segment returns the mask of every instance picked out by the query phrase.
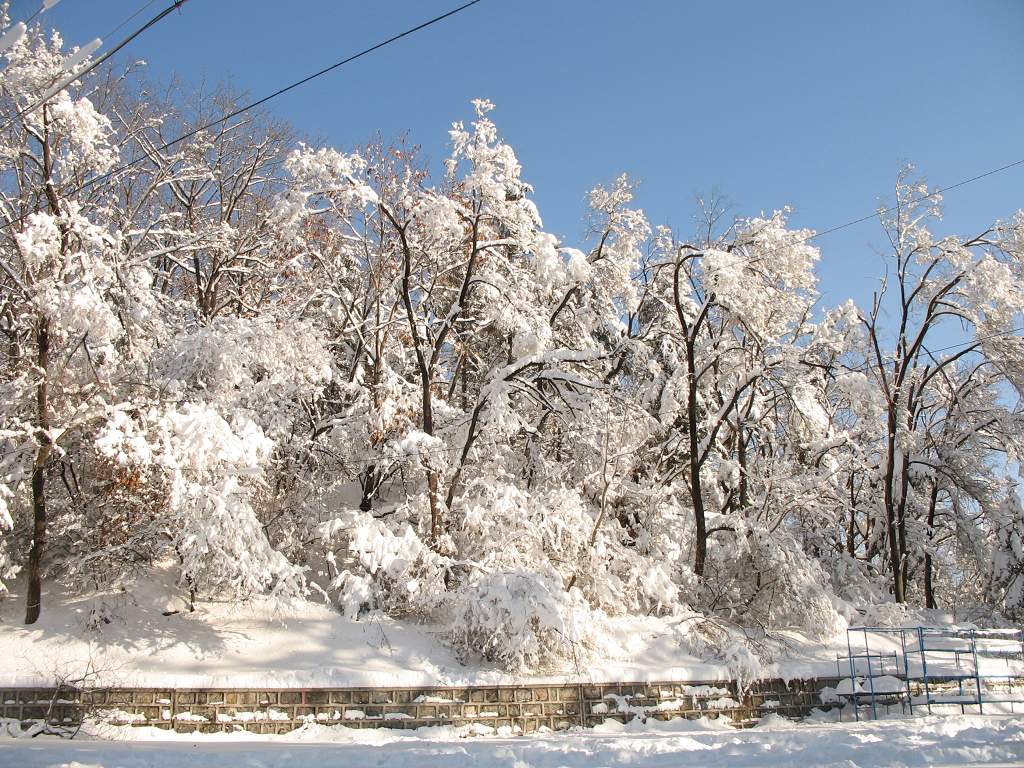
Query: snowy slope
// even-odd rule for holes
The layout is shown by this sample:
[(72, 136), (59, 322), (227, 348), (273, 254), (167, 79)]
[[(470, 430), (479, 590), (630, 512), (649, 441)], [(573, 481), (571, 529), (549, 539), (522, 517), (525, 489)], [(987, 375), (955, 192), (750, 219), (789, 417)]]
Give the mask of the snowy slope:
[[(52, 592), (45, 594), (42, 621), (28, 628), (21, 624), (23, 604), (17, 583), (14, 595), (0, 604), (0, 686), (50, 685), (57, 677), (74, 678), (90, 668), (97, 677), (92, 682), (124, 686), (228, 687), (405, 686), (504, 684), (539, 680), (622, 681), (669, 680), (685, 681), (734, 679), (736, 675), (791, 678), (836, 675), (836, 653), (846, 653), (845, 633), (825, 645), (794, 633), (780, 633), (768, 647), (773, 657), (751, 670), (749, 658), (729, 661), (692, 642), (693, 616), (609, 618), (609, 634), (614, 640), (601, 656), (571, 669), (550, 670), (544, 675), (513, 676), (485, 664), (459, 662), (436, 628), (384, 618), (360, 621), (349, 620), (319, 601), (278, 610), (262, 600), (245, 605), (201, 602), (194, 613), (162, 614), (166, 608), (181, 607), (168, 584), (150, 581), (101, 599), (69, 598)], [(110, 619), (93, 630), (88, 625), (94, 609)]]

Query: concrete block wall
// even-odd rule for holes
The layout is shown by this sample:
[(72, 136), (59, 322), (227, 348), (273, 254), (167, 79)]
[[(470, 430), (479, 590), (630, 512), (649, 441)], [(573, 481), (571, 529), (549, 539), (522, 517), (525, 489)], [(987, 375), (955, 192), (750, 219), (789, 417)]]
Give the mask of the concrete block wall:
[(526, 733), (541, 729), (562, 730), (575, 726), (591, 727), (609, 719), (627, 721), (636, 717), (667, 719), (678, 717), (724, 717), (737, 726), (752, 724), (769, 711), (788, 717), (800, 717), (822, 705), (817, 694), (825, 685), (835, 686), (837, 679), (821, 678), (809, 680), (756, 682), (739, 694), (734, 683), (714, 682), (573, 683), (490, 687), (251, 689), (114, 688), (81, 690), (71, 689), (0, 689), (0, 717), (22, 721), (43, 720), (58, 726), (75, 726), (87, 714), (113, 724), (145, 725), (191, 732), (246, 730), (259, 733), (285, 733), (309, 722), (358, 728), (371, 727), (414, 728), (423, 726), (475, 724)]

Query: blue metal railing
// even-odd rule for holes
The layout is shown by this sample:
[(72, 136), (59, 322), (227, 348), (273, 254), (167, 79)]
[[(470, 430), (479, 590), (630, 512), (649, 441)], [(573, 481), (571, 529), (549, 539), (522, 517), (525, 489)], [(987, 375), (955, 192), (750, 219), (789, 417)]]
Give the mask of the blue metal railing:
[[(839, 694), (849, 699), (853, 706), (855, 717), (859, 720), (861, 700), (869, 699), (873, 718), (877, 718), (880, 700), (887, 708), (895, 696), (912, 714), (914, 706), (913, 683), (924, 691), (924, 703), (931, 714), (933, 704), (959, 704), (962, 712), (968, 706), (977, 706), (981, 714), (986, 703), (1011, 703), (1023, 703), (1024, 699), (1008, 696), (1002, 699), (987, 695), (981, 681), (1010, 681), (1020, 678), (1019, 674), (1000, 675), (982, 672), (979, 658), (995, 658), (1024, 660), (1024, 631), (995, 629), (955, 629), (923, 626), (898, 628), (864, 626), (849, 628), (847, 632), (847, 661), (851, 685), (850, 694)], [(872, 652), (871, 636), (889, 636), (898, 638), (900, 651)], [(898, 694), (890, 689), (882, 691), (876, 690), (875, 680), (882, 676), (902, 678), (905, 691)], [(958, 696), (944, 698), (933, 695), (933, 684), (947, 683), (957, 681)], [(945, 671), (935, 657), (951, 654), (955, 672)], [(969, 699), (964, 692), (964, 681), (973, 680), (974, 693)], [(841, 675), (842, 657), (837, 655), (837, 676)], [(986, 646), (991, 641), (1002, 641), (998, 649)], [(858, 689), (861, 676), (867, 684), (868, 690)], [(854, 653), (855, 637), (858, 648), (863, 640), (863, 652)], [(860, 675), (860, 664), (863, 660), (866, 666), (866, 674)], [(884, 667), (891, 660), (891, 675)], [(969, 669), (965, 668), (965, 656), (969, 661)]]

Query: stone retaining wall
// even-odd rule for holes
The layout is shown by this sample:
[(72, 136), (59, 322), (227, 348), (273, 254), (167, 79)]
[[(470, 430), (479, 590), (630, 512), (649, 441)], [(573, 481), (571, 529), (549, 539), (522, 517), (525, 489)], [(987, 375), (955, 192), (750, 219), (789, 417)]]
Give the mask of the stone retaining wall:
[(595, 683), (480, 687), (252, 689), (111, 688), (107, 689), (0, 689), (0, 717), (21, 721), (44, 720), (56, 726), (75, 727), (86, 713), (110, 723), (154, 726), (188, 732), (245, 730), (260, 733), (284, 733), (311, 721), (355, 727), (417, 728), (423, 726), (475, 724), (525, 733), (544, 728), (562, 730), (575, 726), (591, 727), (608, 719), (626, 721), (638, 716), (658, 719), (712, 717), (726, 717), (737, 726), (750, 725), (771, 711), (787, 717), (801, 717), (822, 704), (817, 693), (825, 686), (836, 686), (834, 677), (784, 682), (777, 680), (755, 682), (740, 694), (734, 683), (702, 682)]

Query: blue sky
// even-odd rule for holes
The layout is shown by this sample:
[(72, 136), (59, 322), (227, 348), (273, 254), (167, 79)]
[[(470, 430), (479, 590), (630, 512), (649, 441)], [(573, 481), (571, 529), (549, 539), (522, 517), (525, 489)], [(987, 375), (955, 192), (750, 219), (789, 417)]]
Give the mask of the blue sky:
[[(362, 143), (379, 131), (389, 137), (406, 131), (436, 164), (445, 156), (448, 124), (471, 115), (469, 100), (484, 96), (498, 104), (493, 118), (519, 155), (548, 229), (574, 243), (582, 236), (585, 191), (625, 170), (641, 182), (638, 203), (654, 222), (689, 228), (695, 196), (717, 188), (731, 200), (737, 213), (754, 214), (790, 204), (795, 225), (824, 229), (871, 212), (891, 188), (899, 165), (911, 160), (932, 184), (945, 185), (1024, 157), (1024, 1), (963, 2), (624, 2), (568, 0), (486, 0), (461, 14), (392, 45), (272, 102), (269, 109), (305, 134), (343, 148)], [(122, 61), (145, 58), (152, 78), (231, 83), (257, 97), (459, 4), (458, 0), (393, 0), (387, 4), (347, 0), (193, 0), (119, 54)], [(868, 300), (882, 270), (880, 228), (870, 222), (821, 238), (824, 301)], [(949, 193), (942, 231), (972, 232), (1024, 205), (1024, 165)], [(43, 17), (75, 45), (105, 34), (140, 7), (145, 0), (64, 0)], [(110, 39), (114, 42), (171, 1), (159, 0)], [(14, 0), (11, 15), (23, 19), (41, 0)]]

